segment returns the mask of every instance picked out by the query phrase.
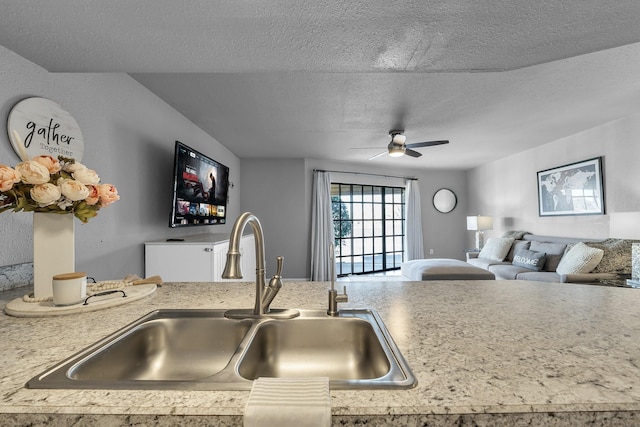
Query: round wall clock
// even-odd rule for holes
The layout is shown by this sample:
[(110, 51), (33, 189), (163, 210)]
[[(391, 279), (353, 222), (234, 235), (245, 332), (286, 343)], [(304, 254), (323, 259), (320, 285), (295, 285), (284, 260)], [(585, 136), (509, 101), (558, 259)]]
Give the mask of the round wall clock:
[(78, 124), (74, 118), (58, 104), (46, 98), (34, 97), (24, 99), (16, 104), (9, 113), (7, 125), (8, 136), (14, 150), (23, 161), (39, 155), (49, 155), (55, 158), (62, 156), (81, 161), (84, 150), (84, 141)]
[(452, 211), (456, 207), (457, 203), (457, 198), (454, 192), (448, 189), (443, 188), (437, 191), (436, 192), (433, 197), (433, 204), (436, 210), (442, 213), (448, 213)]

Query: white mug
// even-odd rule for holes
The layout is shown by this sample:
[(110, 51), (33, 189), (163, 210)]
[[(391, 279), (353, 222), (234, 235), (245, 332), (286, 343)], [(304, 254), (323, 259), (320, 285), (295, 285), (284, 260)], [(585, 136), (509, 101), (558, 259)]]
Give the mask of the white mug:
[(53, 276), (52, 282), (53, 290), (53, 304), (56, 306), (63, 306), (76, 304), (82, 302), (86, 295), (87, 277), (85, 272), (75, 272), (73, 273), (66, 273)]

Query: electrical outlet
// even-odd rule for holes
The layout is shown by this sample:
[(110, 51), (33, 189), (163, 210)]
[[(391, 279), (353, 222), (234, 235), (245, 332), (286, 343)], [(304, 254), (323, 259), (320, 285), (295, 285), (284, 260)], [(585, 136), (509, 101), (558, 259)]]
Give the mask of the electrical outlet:
[(430, 249), (429, 252), (430, 255), (433, 255), (434, 253), (434, 249)]

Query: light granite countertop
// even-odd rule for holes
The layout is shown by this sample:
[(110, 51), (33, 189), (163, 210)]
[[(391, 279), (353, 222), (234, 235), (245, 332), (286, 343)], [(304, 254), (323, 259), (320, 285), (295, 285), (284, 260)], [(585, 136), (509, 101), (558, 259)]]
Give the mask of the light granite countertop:
[[(640, 289), (511, 281), (475, 281), (395, 282), (348, 282), (349, 303), (340, 305), (346, 308), (373, 308), (379, 313), (418, 380), (417, 387), (407, 390), (331, 390), (333, 425), (457, 425), (539, 425), (640, 425)], [(152, 295), (128, 304), (94, 312), (49, 318), (17, 318), (0, 315), (1, 373), (0, 425), (62, 426), (135, 425), (240, 426), (249, 391), (28, 390), (23, 385), (36, 374), (151, 311), (162, 308), (251, 308), (254, 296), (253, 283), (165, 283)], [(328, 282), (286, 282), (272, 306), (289, 308), (326, 309)], [(0, 293), (1, 305), (27, 292), (24, 288)]]

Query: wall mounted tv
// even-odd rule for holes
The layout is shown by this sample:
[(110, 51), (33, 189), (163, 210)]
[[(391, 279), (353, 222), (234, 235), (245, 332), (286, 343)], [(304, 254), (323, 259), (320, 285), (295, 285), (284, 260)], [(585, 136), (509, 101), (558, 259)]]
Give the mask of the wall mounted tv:
[(207, 156), (176, 140), (175, 146), (173, 192), (173, 202), (169, 227), (174, 227), (225, 224), (229, 178), (229, 168)]

